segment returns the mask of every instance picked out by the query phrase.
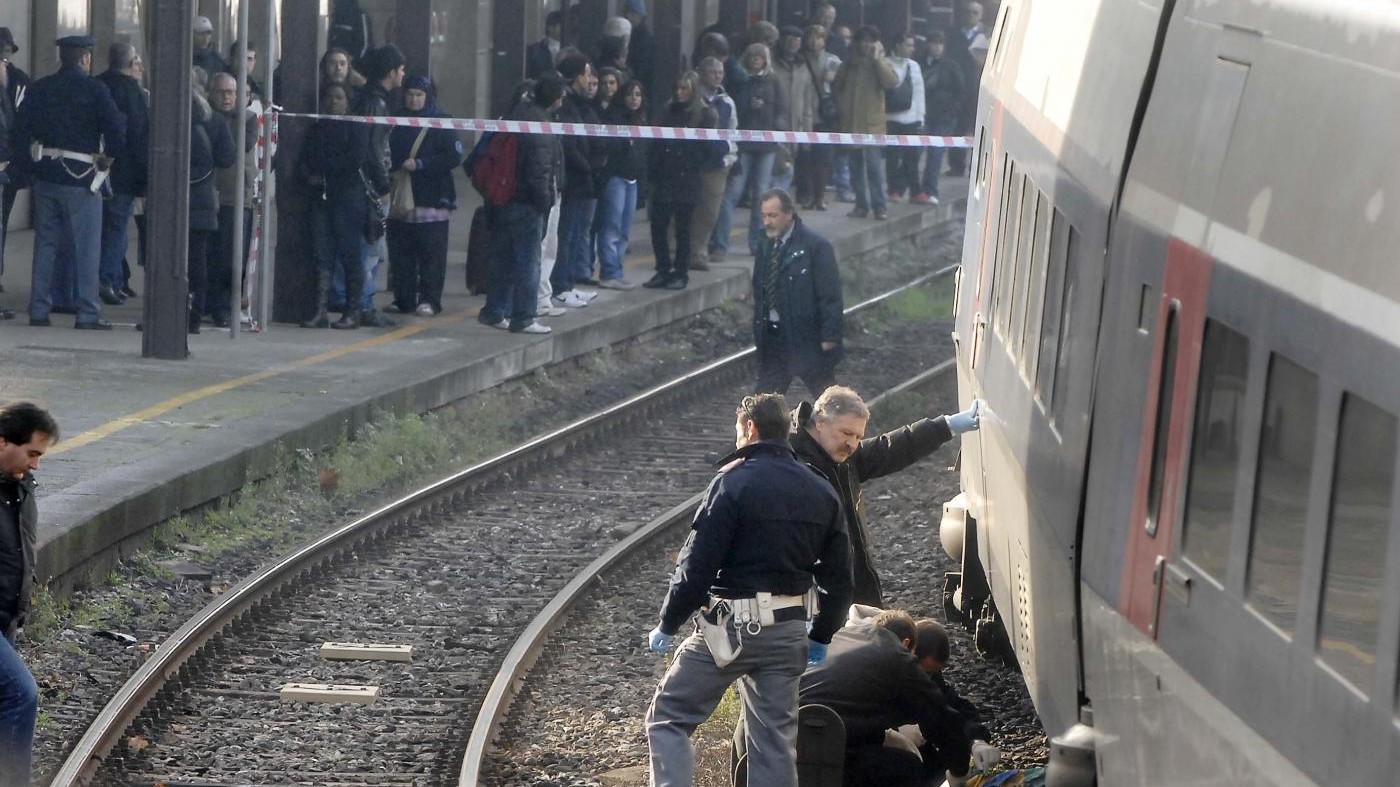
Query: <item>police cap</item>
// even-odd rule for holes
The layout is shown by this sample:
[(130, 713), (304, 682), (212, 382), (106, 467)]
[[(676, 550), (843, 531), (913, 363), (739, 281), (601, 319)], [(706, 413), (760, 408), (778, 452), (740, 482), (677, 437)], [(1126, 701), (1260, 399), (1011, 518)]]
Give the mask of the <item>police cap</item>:
[(91, 49), (95, 47), (95, 39), (89, 35), (73, 35), (60, 38), (56, 41), (57, 46), (61, 48), (84, 48)]

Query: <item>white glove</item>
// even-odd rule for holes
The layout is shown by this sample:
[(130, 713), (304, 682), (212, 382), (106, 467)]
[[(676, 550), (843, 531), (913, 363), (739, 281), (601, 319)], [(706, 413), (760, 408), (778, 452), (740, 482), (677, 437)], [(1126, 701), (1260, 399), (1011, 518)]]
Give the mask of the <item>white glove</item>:
[(674, 641), (674, 635), (664, 634), (659, 625), (648, 633), (648, 645), (650, 650), (656, 653), (661, 654), (666, 652), (670, 648)]
[(951, 772), (947, 772), (946, 775), (945, 787), (965, 787), (968, 781), (968, 776), (963, 776), (961, 777), (953, 775)]
[(999, 762), (1001, 755), (1000, 750), (984, 741), (974, 739), (971, 749), (971, 755), (976, 769), (986, 771), (993, 767)]
[(977, 430), (980, 426), (981, 411), (985, 408), (985, 402), (979, 399), (975, 399), (969, 409), (946, 417), (946, 421), (951, 431), (955, 435)]

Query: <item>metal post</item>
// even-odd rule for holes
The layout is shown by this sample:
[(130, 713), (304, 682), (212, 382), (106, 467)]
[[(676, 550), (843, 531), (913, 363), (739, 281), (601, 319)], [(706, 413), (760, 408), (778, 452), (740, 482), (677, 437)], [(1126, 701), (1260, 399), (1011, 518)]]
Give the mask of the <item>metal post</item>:
[(152, 39), (149, 70), (152, 97), (148, 193), (161, 196), (147, 201), (148, 251), (145, 279), (142, 349), (143, 358), (178, 359), (188, 358), (188, 257), (191, 83), (193, 8), (189, 0), (156, 0), (152, 15)]
[[(271, 115), (265, 115), (263, 131), (264, 139), (262, 169), (261, 213), (258, 217), (261, 231), (261, 242), (258, 249), (259, 259), (253, 302), (257, 304), (256, 320), (265, 332), (270, 329), (272, 317), (272, 297), (274, 281), (273, 261), (274, 255), (269, 252), (273, 242), (272, 216), (275, 194), (272, 165), (273, 141)], [(267, 5), (265, 59), (267, 75), (265, 83), (267, 94), (265, 100), (271, 105), (278, 88), (274, 83), (275, 66), (277, 57), (276, 10), (277, 4), (268, 0)]]
[(232, 242), (232, 263), (231, 268), (229, 338), (236, 341), (241, 329), (241, 305), (243, 292), (244, 248), (243, 238), (244, 224), (245, 189), (246, 143), (247, 139), (246, 120), (248, 97), (248, 79), (247, 60), (249, 25), (249, 8), (251, 0), (239, 0), (239, 46), (235, 56), (238, 60), (236, 71), (238, 76), (236, 99), (236, 157), (235, 170), (237, 174), (233, 215)]

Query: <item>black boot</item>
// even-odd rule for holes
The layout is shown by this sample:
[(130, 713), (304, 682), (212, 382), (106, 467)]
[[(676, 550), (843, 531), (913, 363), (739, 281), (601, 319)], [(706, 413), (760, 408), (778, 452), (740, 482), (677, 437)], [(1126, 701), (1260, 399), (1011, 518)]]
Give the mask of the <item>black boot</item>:
[(198, 312), (191, 310), (188, 314), (188, 334), (200, 334), (201, 330), (201, 316)]
[(356, 329), (360, 326), (359, 319), (359, 313), (354, 310), (347, 310), (338, 321), (330, 324), (330, 328), (343, 330), (348, 329)]
[(361, 312), (359, 320), (360, 324), (367, 327), (394, 327), (397, 322), (380, 314), (375, 309), (368, 309)]
[(330, 322), (327, 311), (328, 302), (331, 286), (331, 271), (322, 271), (318, 272), (316, 311), (314, 315), (300, 324), (302, 328), (326, 328), (330, 326)]

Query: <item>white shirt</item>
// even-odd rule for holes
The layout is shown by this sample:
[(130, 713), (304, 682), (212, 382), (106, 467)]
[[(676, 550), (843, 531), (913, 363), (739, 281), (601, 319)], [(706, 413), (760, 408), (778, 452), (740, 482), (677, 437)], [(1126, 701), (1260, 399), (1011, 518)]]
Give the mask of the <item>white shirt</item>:
[(902, 85), (906, 78), (911, 79), (913, 83), (913, 93), (912, 102), (908, 110), (896, 113), (887, 113), (887, 121), (906, 124), (913, 123), (924, 123), (926, 101), (924, 91), (924, 84), (921, 68), (912, 59), (893, 57), (887, 58), (887, 62), (900, 78), (900, 82), (896, 86)]

